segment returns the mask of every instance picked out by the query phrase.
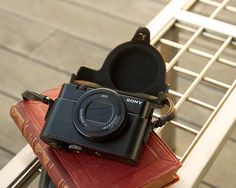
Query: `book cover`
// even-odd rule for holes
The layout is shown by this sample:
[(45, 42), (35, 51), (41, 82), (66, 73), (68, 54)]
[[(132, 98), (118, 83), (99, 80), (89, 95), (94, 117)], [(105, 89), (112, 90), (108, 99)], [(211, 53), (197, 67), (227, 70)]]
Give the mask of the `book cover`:
[[(110, 160), (84, 153), (72, 153), (60, 148), (57, 149), (51, 148), (41, 140), (40, 141), (39, 135), (44, 125), (44, 119), (48, 106), (42, 103), (33, 101), (22, 101), (11, 107), (10, 115), (13, 119), (25, 138), (32, 148), (54, 183), (56, 187), (71, 188), (75, 187), (84, 188), (107, 188), (114, 187), (118, 188), (155, 187), (165, 187), (177, 181), (178, 179), (176, 172), (181, 166), (181, 164), (165, 143), (153, 132), (150, 137), (148, 142), (145, 146), (138, 166), (133, 166)], [(53, 99), (57, 98), (60, 91), (60, 87), (57, 87), (43, 93)]]

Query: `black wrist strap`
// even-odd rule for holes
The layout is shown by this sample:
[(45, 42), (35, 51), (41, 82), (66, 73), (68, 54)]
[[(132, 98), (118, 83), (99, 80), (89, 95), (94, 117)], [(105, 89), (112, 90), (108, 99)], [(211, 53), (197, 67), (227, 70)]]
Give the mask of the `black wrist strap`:
[(53, 100), (48, 97), (47, 96), (36, 93), (35, 92), (26, 90), (27, 91), (25, 91), (21, 94), (24, 100), (28, 100), (39, 101), (45, 104), (49, 105), (49, 109), (51, 107), (54, 101), (55, 100)]
[(153, 128), (156, 128), (161, 127), (166, 124), (166, 123), (174, 118), (175, 111), (175, 107), (173, 102), (172, 101), (168, 96), (163, 103), (169, 106), (169, 110), (163, 115), (160, 116), (162, 117), (157, 117), (157, 120), (156, 120), (152, 122)]

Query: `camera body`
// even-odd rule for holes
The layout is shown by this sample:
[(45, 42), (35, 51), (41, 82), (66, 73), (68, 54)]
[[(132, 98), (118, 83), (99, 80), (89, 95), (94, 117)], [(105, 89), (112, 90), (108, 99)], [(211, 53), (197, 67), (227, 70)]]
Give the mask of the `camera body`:
[(85, 151), (93, 154), (99, 156), (110, 158), (131, 164), (137, 164), (142, 150), (142, 146), (146, 143), (153, 128), (151, 121), (154, 108), (158, 105), (152, 100), (135, 94), (104, 88), (95, 88), (74, 84), (64, 84), (62, 88), (59, 96), (54, 102), (47, 115), (45, 125), (40, 135), (42, 140), (51, 146), (63, 146), (63, 147), (78, 151)]

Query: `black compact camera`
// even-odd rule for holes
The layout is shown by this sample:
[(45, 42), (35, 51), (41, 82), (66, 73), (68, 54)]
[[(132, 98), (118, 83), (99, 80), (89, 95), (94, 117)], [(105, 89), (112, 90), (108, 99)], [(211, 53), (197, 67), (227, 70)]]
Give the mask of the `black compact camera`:
[[(146, 143), (153, 128), (162, 126), (173, 117), (174, 111), (174, 106), (171, 100), (167, 97), (168, 87), (165, 81), (165, 74), (166, 70), (164, 61), (157, 49), (150, 45), (150, 31), (146, 28), (139, 28), (131, 41), (122, 44), (118, 46), (110, 52), (100, 70), (95, 70), (85, 67), (81, 67), (76, 74), (72, 74), (70, 83), (65, 83), (62, 88), (59, 97), (54, 101), (45, 96), (26, 91), (22, 95), (24, 99), (38, 100), (50, 105), (45, 120), (45, 125), (40, 136), (43, 141), (51, 146), (57, 147), (60, 146), (78, 151), (85, 151), (95, 155), (118, 160), (131, 164), (136, 164), (140, 157), (143, 145)], [(152, 115), (155, 108), (162, 108), (165, 104), (169, 106), (169, 111), (152, 122)]]
[(133, 94), (125, 92), (112, 90), (107, 88), (93, 88), (72, 84), (64, 84), (59, 96), (48, 113), (45, 126), (40, 135), (41, 139), (52, 146), (64, 146), (68, 148), (73, 149), (90, 152), (96, 155), (112, 158), (133, 164), (137, 163), (140, 155), (141, 147), (147, 140), (153, 128), (151, 122), (153, 110), (157, 105), (155, 100), (146, 98), (144, 95), (136, 96)]

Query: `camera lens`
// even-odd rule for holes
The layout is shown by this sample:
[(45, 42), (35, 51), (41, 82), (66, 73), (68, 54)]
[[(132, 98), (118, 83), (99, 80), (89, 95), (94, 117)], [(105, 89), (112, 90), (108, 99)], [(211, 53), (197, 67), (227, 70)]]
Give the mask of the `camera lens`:
[(114, 112), (113, 106), (111, 103), (106, 100), (103, 99), (99, 100), (95, 100), (91, 101), (91, 103), (87, 105), (87, 107), (85, 111), (85, 117), (87, 121), (92, 123), (96, 126), (103, 126), (107, 124), (112, 117)]
[(86, 92), (83, 96), (79, 98), (75, 106), (73, 114), (73, 118), (74, 124), (77, 130), (83, 135), (87, 138), (98, 141), (103, 141), (108, 140), (112, 138), (120, 132), (124, 126), (125, 122), (125, 118), (126, 112), (125, 105), (120, 97), (115, 91), (108, 89), (102, 88), (91, 90)]

